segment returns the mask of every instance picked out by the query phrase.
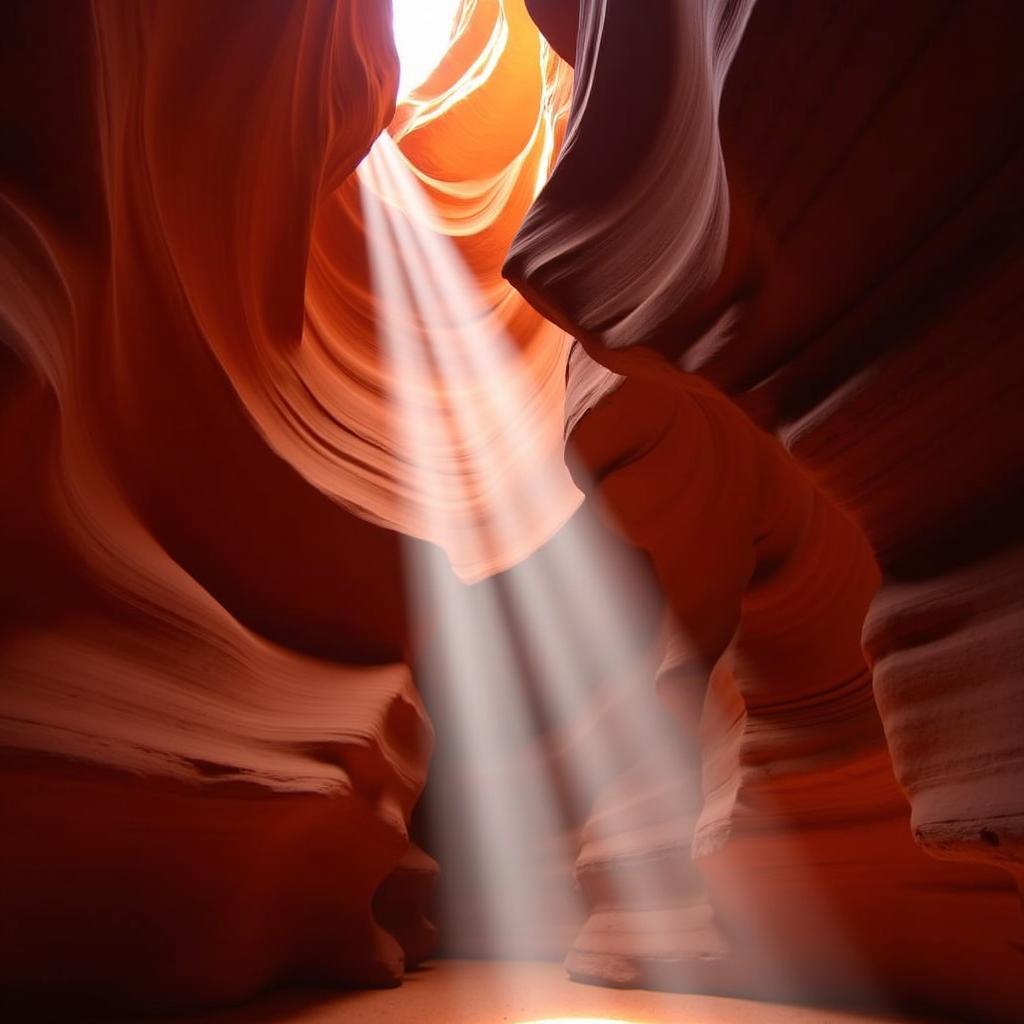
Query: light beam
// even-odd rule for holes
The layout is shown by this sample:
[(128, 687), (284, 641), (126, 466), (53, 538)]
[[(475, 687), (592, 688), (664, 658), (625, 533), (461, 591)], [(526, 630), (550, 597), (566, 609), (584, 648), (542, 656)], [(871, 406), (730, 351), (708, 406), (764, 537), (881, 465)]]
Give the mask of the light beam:
[[(436, 721), (451, 729), (471, 774), (457, 807), (440, 807), (439, 835), (464, 834), (480, 877), (479, 897), (487, 918), (493, 956), (535, 956), (551, 913), (552, 890), (536, 848), (537, 836), (561, 841), (585, 819), (590, 838), (622, 846), (613, 905), (622, 917), (655, 913), (674, 930), (688, 935), (693, 908), (687, 901), (699, 874), (690, 861), (687, 821), (680, 817), (680, 793), (700, 793), (695, 728), (686, 740), (656, 697), (654, 679), (670, 629), (675, 633), (674, 667), (687, 661), (687, 639), (665, 619), (664, 598), (630, 559), (616, 558), (588, 509), (538, 532), (535, 525), (566, 482), (521, 414), (532, 399), (520, 354), (487, 308), (451, 239), (439, 233), (429, 203), (393, 138), (381, 136), (360, 170), (370, 264), (380, 304), (380, 338), (393, 370), (395, 418), (413, 487), (429, 518), (426, 534), (448, 552), (460, 551), (470, 565), (495, 564), (486, 552), (514, 550), (523, 563), (470, 589), (458, 581), (441, 555), (419, 544), (410, 547), (411, 596), (423, 619), (435, 616), (416, 674), (444, 700)], [(555, 779), (516, 771), (524, 751), (543, 733), (532, 697), (549, 716), (573, 724), (590, 712), (603, 687), (614, 713), (580, 743), (567, 745), (562, 766), (573, 800), (563, 802)], [(614, 832), (602, 836), (603, 818), (590, 805), (610, 784), (638, 767), (657, 783), (637, 801), (615, 809)], [(747, 945), (771, 952), (768, 929), (754, 906), (736, 913)], [(806, 907), (822, 936), (835, 931), (825, 905)], [(788, 987), (786, 965), (772, 962), (766, 987)], [(644, 836), (639, 859), (622, 836)], [(675, 983), (686, 982), (685, 956), (677, 969)]]

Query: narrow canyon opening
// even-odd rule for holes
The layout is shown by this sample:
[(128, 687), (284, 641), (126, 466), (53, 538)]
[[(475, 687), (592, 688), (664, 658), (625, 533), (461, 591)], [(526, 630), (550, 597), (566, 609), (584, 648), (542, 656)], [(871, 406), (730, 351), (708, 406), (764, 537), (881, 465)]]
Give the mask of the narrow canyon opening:
[(1021, 857), (1024, 846), (1021, 241), (1024, 171), (1015, 116), (1024, 101), (1019, 4), (789, 0), (295, 0), (70, 0), (59, 13), (19, 0), (0, 16), (5, 136), (0, 174), (0, 553), (0, 1006), (16, 1020), (393, 1021), (415, 1024), (678, 1024), (683, 1021), (1013, 1021), (1024, 1017)]

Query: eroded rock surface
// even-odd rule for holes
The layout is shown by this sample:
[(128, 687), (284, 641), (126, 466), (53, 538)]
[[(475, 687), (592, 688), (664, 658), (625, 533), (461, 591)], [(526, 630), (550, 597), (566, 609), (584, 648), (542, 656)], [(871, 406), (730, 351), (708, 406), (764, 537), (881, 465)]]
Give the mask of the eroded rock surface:
[[(752, 914), (769, 923), (778, 962), (772, 965), (748, 943), (746, 964), (729, 984), (782, 985), (793, 970), (841, 991), (878, 991), (971, 1014), (1012, 1017), (1021, 1004), (1020, 915), (1011, 875), (1019, 877), (1022, 755), (1017, 630), (1019, 469), (1023, 442), (1019, 305), (1021, 164), (1011, 116), (1024, 87), (1010, 39), (1020, 34), (1019, 8), (1009, 3), (933, 5), (657, 3), (639, 19), (627, 2), (585, 0), (579, 6), (575, 88), (565, 150), (512, 247), (505, 272), (531, 302), (581, 340), (568, 369), (567, 431), (630, 540), (650, 554), (696, 665), (712, 673), (703, 718), (704, 805), (692, 845), (718, 919), (752, 935)], [(638, 913), (600, 961), (572, 954), (572, 969), (595, 980), (667, 976)], [(533, 5), (563, 47), (572, 2)]]
[[(577, 761), (602, 759), (560, 833), (535, 844), (578, 851), (576, 873), (590, 912), (568, 955), (572, 975), (595, 982), (913, 1002), (980, 1017), (1019, 1017), (1022, 747), (1020, 710), (1021, 204), (1019, 4), (699, 0), (623, 0), (482, 0), (464, 3), (449, 56), (392, 120), (397, 69), (385, 5), (375, 1), (196, 3), (15, 5), (4, 13), (1, 102), (7, 139), (0, 166), (0, 426), (9, 442), (0, 450), (0, 748), (0, 947), (4, 993), (163, 1010), (237, 1000), (277, 982), (392, 985), (434, 945), (427, 909), (436, 866), (408, 837), (432, 736), (410, 672), (402, 545), (436, 542), (393, 423), (356, 166), (385, 128), (479, 292), (487, 326), (519, 355), (527, 397), (515, 429), (536, 439), (541, 462), (559, 460), (565, 330), (580, 339), (568, 362), (565, 428), (588, 468), (579, 486), (607, 502), (620, 535), (648, 556), (675, 624), (657, 673), (581, 700), (578, 717), (539, 734), (522, 770), (565, 782)], [(566, 477), (518, 548), (448, 553), (468, 579), (508, 566), (565, 521), (578, 497)], [(487, 490), (457, 443), (443, 454), (467, 479), (452, 517), (467, 534), (488, 519)], [(615, 745), (626, 699), (659, 713), (662, 746)], [(552, 899), (551, 925), (527, 954), (560, 955), (578, 922)], [(550, 886), (564, 888), (569, 867), (551, 853)]]
[(68, 3), (56, 13), (28, 2), (5, 10), (2, 66), (5, 137), (2, 177), (3, 406), (0, 745), (3, 749), (0, 941), (3, 997), (163, 1010), (237, 1000), (278, 981), (392, 985), (402, 977), (404, 948), (420, 958), (431, 933), (424, 921), (410, 921), (395, 939), (378, 923), (370, 904), (382, 882), (405, 869), (409, 817), (424, 782), (432, 734), (403, 658), (406, 630), (397, 534), (357, 518), (315, 487), (261, 414), (267, 360), (301, 342), (307, 258), (317, 206), (352, 170), (391, 116), (397, 69), (384, 5), (357, 2), (231, 6)]

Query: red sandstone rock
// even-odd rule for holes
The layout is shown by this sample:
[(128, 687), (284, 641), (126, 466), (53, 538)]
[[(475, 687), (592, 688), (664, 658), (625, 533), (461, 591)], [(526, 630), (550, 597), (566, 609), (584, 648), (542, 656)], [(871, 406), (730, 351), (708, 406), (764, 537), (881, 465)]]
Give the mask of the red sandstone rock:
[[(761, 913), (786, 968), (847, 992), (870, 988), (967, 1014), (1013, 1018), (1022, 1004), (1019, 915), (1003, 867), (1019, 877), (1020, 762), (1015, 619), (1021, 572), (1007, 548), (1020, 540), (1018, 483), (1024, 440), (1019, 306), (1022, 169), (1010, 124), (1024, 92), (1014, 45), (1021, 11), (1010, 2), (971, 6), (758, 3), (737, 50), (734, 34), (745, 17), (741, 5), (663, 4), (637, 19), (627, 3), (581, 3), (576, 81), (567, 148), (512, 247), (506, 272), (532, 303), (583, 341), (569, 362), (567, 432), (584, 448), (627, 535), (651, 553), (664, 587), (706, 668), (730, 644), (714, 671), (702, 725), (706, 801), (694, 848), (719, 919), (735, 923)], [(762, 562), (763, 529), (747, 519), (757, 495), (782, 497), (799, 479), (823, 526)], [(864, 549), (869, 542), (885, 574), (864, 634), (877, 674), (871, 689), (856, 647), (869, 592), (832, 561)], [(744, 485), (741, 468), (769, 444), (683, 371), (704, 375), (779, 437), (803, 466), (788, 465), (782, 448)], [(752, 943), (732, 985), (779, 983), (783, 974)], [(609, 980), (648, 940), (623, 932), (589, 976)], [(563, 39), (572, 3), (538, 5), (538, 17)], [(800, 505), (777, 505), (776, 528), (796, 527)], [(669, 224), (683, 232), (678, 244), (657, 241)], [(755, 556), (745, 567), (732, 561), (755, 540)], [(916, 851), (912, 842), (957, 864), (941, 865)], [(701, 480), (709, 503), (701, 513), (692, 495)], [(708, 210), (703, 231), (689, 236), (684, 228)], [(828, 538), (843, 519), (848, 543)], [(844, 648), (847, 668), (825, 668)], [(698, 160), (709, 170), (686, 178)]]
[(571, 64), (575, 63), (576, 44), (578, 32), (579, 12), (579, 0), (526, 0), (526, 8), (544, 36), (564, 60)]
[[(499, 264), (522, 217), (507, 274), (539, 310), (583, 339), (569, 367), (567, 421), (630, 541), (649, 553), (686, 637), (634, 701), (655, 710), (658, 695), (679, 715), (680, 764), (620, 752), (575, 807), (579, 880), (593, 910), (568, 957), (573, 975), (600, 982), (907, 1000), (978, 1016), (1014, 1018), (1021, 1004), (1020, 913), (1021, 789), (1019, 602), (1019, 468), (1024, 450), (1020, 310), (1019, 6), (1009, 0), (946, 4), (656, 2), (531, 0), (527, 6), (578, 75), (566, 146), (550, 183), (526, 215), (563, 130), (567, 75), (527, 27), (522, 4), (482, 0), (418, 106), (398, 112), (394, 136), (536, 382), (540, 422), (553, 415), (563, 355), (560, 336), (498, 279)], [(424, 779), (429, 730), (406, 669), (407, 635), (397, 533), (426, 534), (420, 515), (395, 501), (405, 484), (382, 408), (389, 382), (379, 363), (353, 167), (390, 118), (395, 74), (383, 3), (343, 0), (337, 4), (161, 5), (67, 4), (59, 18), (29, 2), (6, 12), (0, 96), (8, 138), (2, 162), (0, 425), (11, 443), (0, 452), (2, 803), (0, 947), (5, 992), (154, 1008), (232, 1001), (280, 979), (385, 985), (428, 952), (433, 932), (421, 913), (434, 869), (407, 840), (408, 817)], [(538, 736), (528, 770), (566, 775), (575, 756), (614, 732), (616, 704), (596, 696), (576, 721)], [(488, 83), (463, 97), (463, 75), (499, 26), (509, 27), (507, 47)], [(537, 942), (561, 950), (565, 918)], [(697, 732), (706, 783), (693, 787)]]
[(438, 863), (414, 843), (410, 843), (393, 871), (378, 888), (374, 897), (374, 914), (383, 926), (401, 944), (405, 968), (417, 967), (435, 951), (437, 937), (435, 924), (428, 917), (438, 871)]
[(534, 306), (587, 345), (603, 350), (602, 362), (617, 369), (636, 364), (635, 346), (677, 345), (687, 317), (701, 325), (705, 347), (716, 350), (731, 331), (736, 310), (719, 300), (745, 279), (749, 242), (745, 218), (729, 214), (733, 204), (718, 134), (717, 117), (722, 87), (753, 4), (746, 0), (705, 3), (659, 0), (646, 5), (641, 17), (626, 0), (584, 0), (579, 5), (579, 40), (576, 51), (574, 97), (561, 156), (514, 240), (504, 273)]
[(874, 686), (897, 776), (911, 802), (914, 839), (935, 856), (961, 861), (986, 861), (1010, 871), (1021, 885), (1021, 825), (1018, 805), (1021, 788), (1021, 738), (1024, 732), (1019, 686), (1021, 668), (1022, 556), (1019, 549), (974, 563), (964, 569), (923, 581), (892, 582), (873, 604), (864, 631), (865, 646), (874, 668)]
[[(66, 4), (59, 18), (29, 2), (4, 11), (1, 104), (9, 137), (0, 170), (1, 420), (5, 436), (23, 439), (0, 450), (0, 612), (0, 747), (6, 768), (1, 824), (19, 835), (0, 859), (3, 984), (12, 994), (158, 1009), (234, 1000), (280, 980), (388, 984), (429, 953), (435, 931), (424, 915), (435, 869), (408, 841), (408, 819), (425, 777), (431, 732), (405, 666), (410, 647), (399, 533), (427, 534), (391, 421), (389, 372), (379, 356), (355, 167), (392, 116), (397, 70), (386, 4), (365, 0), (305, 4)], [(579, 499), (561, 463), (560, 413), (565, 341), (499, 277), (502, 258), (558, 143), (568, 96), (568, 71), (540, 40), (520, 3), (477, 6), (439, 73), (392, 125), (396, 140), (476, 278), (495, 324), (521, 352), (533, 399), (520, 421), (561, 469), (564, 487), (545, 512), (560, 523)], [(485, 88), (465, 84), (474, 60), (504, 44)], [(473, 525), (481, 510), (468, 501), (459, 513)], [(525, 539), (535, 547), (550, 522)]]
[[(385, 8), (356, 0), (340, 4), (228, 5), (68, 4), (59, 15), (28, 2), (5, 11), (3, 63), (4, 147), (0, 284), (4, 299), (2, 390), (3, 452), (0, 740), (4, 769), (0, 807), (0, 985), (6, 998), (168, 1009), (237, 1000), (280, 980), (392, 985), (402, 976), (403, 951), (374, 918), (370, 901), (408, 849), (407, 823), (424, 779), (431, 732), (402, 658), (407, 639), (397, 536), (355, 517), (311, 485), (258, 413), (267, 355), (299, 343), (311, 229), (320, 197), (348, 174), (390, 117), (396, 72)], [(407, 923), (401, 942), (420, 956), (426, 924)]]

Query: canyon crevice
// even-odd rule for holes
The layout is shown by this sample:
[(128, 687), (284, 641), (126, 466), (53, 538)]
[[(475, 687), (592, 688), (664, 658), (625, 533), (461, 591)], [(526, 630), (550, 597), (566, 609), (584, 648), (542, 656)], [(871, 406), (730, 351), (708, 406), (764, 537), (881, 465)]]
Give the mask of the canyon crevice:
[[(1024, 414), (1021, 6), (1008, 0), (890, 5), (853, 0), (597, 0), (462, 0), (450, 48), (428, 80), (400, 101), (390, 4), (367, 0), (73, 1), (54, 11), (20, 0), (2, 14), (0, 197), (0, 761), (0, 987), (3, 1004), (162, 1013), (227, 1005), (279, 985), (390, 986), (434, 954), (490, 955), (467, 847), (446, 859), (423, 806), (460, 799), (475, 777), (423, 669), (443, 633), (441, 602), (416, 618), (412, 564), (429, 558), (464, 600), (517, 587), (530, 571), (559, 584), (567, 533), (583, 525), (655, 595), (641, 643), (626, 664), (595, 666), (577, 700), (507, 752), (499, 785), (549, 777), (565, 820), (533, 837), (551, 916), (520, 954), (563, 959), (577, 981), (779, 999), (873, 1002), (996, 1022), (1024, 1010), (1024, 600), (1021, 514)], [(477, 292), (472, 338), (505, 345), (515, 366), (514, 426), (484, 439), (464, 428), (424, 474), (405, 443), (383, 328), (389, 299), (374, 276), (372, 214), (398, 199), (358, 167), (385, 141)], [(485, 424), (495, 382), (472, 366), (456, 379), (437, 373), (416, 398), (447, 423), (458, 403)], [(541, 475), (549, 489), (507, 529), (507, 498)], [(622, 722), (639, 714), (658, 741), (623, 744)], [(398, 237), (375, 242), (395, 267), (403, 259)]]

